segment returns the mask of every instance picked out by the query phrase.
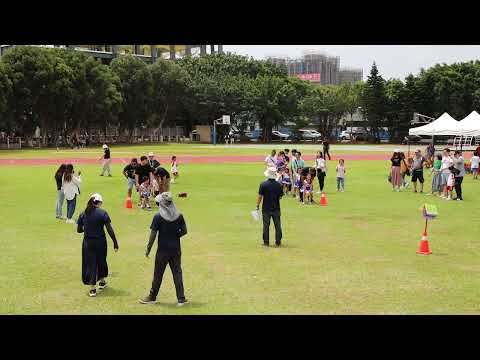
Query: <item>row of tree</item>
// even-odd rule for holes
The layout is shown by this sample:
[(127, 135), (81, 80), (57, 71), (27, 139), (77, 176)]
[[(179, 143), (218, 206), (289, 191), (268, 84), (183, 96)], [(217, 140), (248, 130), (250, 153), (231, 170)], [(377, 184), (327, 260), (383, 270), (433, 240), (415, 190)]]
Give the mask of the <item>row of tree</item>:
[(373, 138), (378, 141), (380, 128), (387, 126), (395, 139), (406, 135), (414, 111), (435, 117), (447, 110), (454, 117), (461, 118), (480, 104), (480, 62), (436, 66), (420, 72), (418, 76), (409, 75), (404, 81), (391, 79), (385, 82), (374, 63), (367, 81), (337, 86), (318, 86), (296, 78), (288, 77), (286, 69), (267, 62), (232, 54), (211, 54), (198, 57), (187, 57), (174, 61), (160, 59), (151, 65), (133, 56), (122, 56), (114, 59), (110, 65), (104, 65), (91, 57), (72, 50), (48, 49), (20, 45), (8, 51), (0, 60), (0, 130), (12, 131), (30, 138), (38, 125), (44, 139), (49, 135), (55, 137), (60, 134), (78, 134), (85, 130), (115, 126), (123, 133), (131, 136), (135, 128), (148, 127), (158, 131), (164, 126), (183, 126), (188, 133), (195, 124), (209, 124), (224, 114), (229, 114), (241, 132), (249, 125), (258, 122), (263, 130), (264, 141), (270, 140), (271, 130), (288, 122), (294, 123), (297, 130), (316, 119), (321, 134), (330, 134), (344, 115), (352, 115), (360, 108), (367, 120), (366, 125)]

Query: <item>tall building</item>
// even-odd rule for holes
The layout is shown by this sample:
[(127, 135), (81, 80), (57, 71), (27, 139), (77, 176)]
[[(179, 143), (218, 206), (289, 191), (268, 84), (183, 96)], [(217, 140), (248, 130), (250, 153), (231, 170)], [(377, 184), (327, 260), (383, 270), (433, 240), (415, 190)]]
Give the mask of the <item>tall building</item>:
[(285, 65), (289, 76), (294, 76), (315, 83), (325, 85), (338, 85), (348, 81), (357, 81), (362, 80), (363, 72), (361, 69), (340, 69), (340, 57), (330, 56), (317, 51), (306, 51), (302, 57), (294, 59), (286, 57), (268, 57), (266, 60), (278, 65)]
[[(200, 54), (215, 53), (223, 53), (223, 45), (136, 45), (31, 45), (35, 46), (51, 48), (67, 48), (82, 52), (95, 57), (104, 63), (109, 63), (115, 57), (121, 55), (131, 54), (141, 58), (147, 62), (151, 63), (156, 61), (156, 59), (161, 58), (174, 59), (178, 57)], [(0, 57), (10, 48), (15, 47), (15, 45), (0, 45)], [(215, 46), (218, 48), (215, 50)]]

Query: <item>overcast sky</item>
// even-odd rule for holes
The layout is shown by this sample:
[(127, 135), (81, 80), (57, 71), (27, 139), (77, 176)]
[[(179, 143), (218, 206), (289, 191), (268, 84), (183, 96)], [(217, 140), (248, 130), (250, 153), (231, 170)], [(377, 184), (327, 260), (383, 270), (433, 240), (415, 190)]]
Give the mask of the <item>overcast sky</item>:
[(340, 56), (340, 67), (350, 67), (363, 69), (364, 79), (368, 76), (372, 63), (376, 62), (380, 73), (385, 79), (394, 78), (403, 79), (411, 73), (416, 74), (423, 68), (427, 68), (438, 63), (448, 63), (461, 62), (473, 60), (480, 60), (480, 45), (475, 45), (224, 45), (224, 51), (251, 56), (258, 59), (263, 59), (269, 56), (286, 56), (294, 58), (302, 56), (305, 50), (318, 50), (332, 56)]

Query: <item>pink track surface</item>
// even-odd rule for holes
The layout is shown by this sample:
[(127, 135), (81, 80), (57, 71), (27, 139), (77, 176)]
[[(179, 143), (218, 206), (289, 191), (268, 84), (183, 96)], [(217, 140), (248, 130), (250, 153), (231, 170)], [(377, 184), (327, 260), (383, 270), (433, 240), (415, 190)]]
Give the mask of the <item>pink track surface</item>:
[[(230, 156), (198, 156), (182, 155), (178, 157), (179, 163), (231, 163), (254, 162), (263, 162), (266, 156), (258, 155)], [(39, 158), (37, 159), (0, 159), (0, 166), (11, 165), (57, 165), (62, 163), (83, 164), (99, 164), (102, 162), (97, 159), (91, 158), (59, 158), (43, 159)], [(388, 153), (382, 153), (380, 154), (357, 154), (333, 155), (331, 160), (337, 160), (341, 157), (347, 161), (363, 160), (379, 160), (388, 161), (392, 155)], [(130, 158), (113, 158), (112, 161), (115, 164), (126, 164), (130, 162)], [(171, 158), (163, 157), (156, 158), (163, 164), (169, 164)], [(314, 159), (314, 156), (305, 156), (304, 159), (310, 161)], [(468, 159), (470, 155), (465, 154), (464, 158)]]

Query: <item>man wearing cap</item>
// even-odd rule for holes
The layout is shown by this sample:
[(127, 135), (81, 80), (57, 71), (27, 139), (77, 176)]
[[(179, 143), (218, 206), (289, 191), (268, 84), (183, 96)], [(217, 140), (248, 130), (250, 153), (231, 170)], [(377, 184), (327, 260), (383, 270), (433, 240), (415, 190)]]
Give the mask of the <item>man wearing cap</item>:
[(156, 201), (159, 207), (159, 211), (154, 217), (150, 228), (151, 231), (145, 255), (147, 259), (158, 233), (158, 245), (155, 260), (154, 276), (151, 289), (149, 295), (139, 300), (141, 304), (154, 304), (156, 300), (162, 281), (164, 272), (168, 263), (172, 272), (178, 304), (177, 305), (182, 306), (187, 303), (184, 292), (181, 264), (181, 253), (180, 238), (187, 233), (186, 224), (182, 214), (178, 212), (173, 202), (172, 194), (169, 192), (164, 192), (156, 197)]
[(256, 206), (256, 209), (259, 210), (260, 203), (262, 203), (263, 227), (263, 245), (267, 247), (269, 246), (269, 236), (270, 218), (272, 218), (275, 226), (275, 246), (280, 248), (281, 244), (282, 235), (281, 222), (280, 199), (283, 195), (283, 189), (281, 184), (276, 181), (276, 167), (268, 167), (264, 174), (268, 179), (261, 183), (259, 188)]
[(413, 160), (412, 169), (412, 181), (415, 194), (417, 191), (417, 179), (420, 183), (420, 193), (423, 193), (424, 176), (423, 175), (423, 165), (426, 160), (421, 154), (421, 150), (417, 148), (415, 151), (415, 154)]
[(154, 157), (154, 153), (152, 152), (151, 151), (148, 155), (148, 162), (149, 164), (152, 168), (154, 170), (158, 167), (160, 166), (159, 160), (158, 162)]
[(104, 176), (105, 172), (107, 173), (110, 178), (112, 176), (110, 167), (111, 163), (110, 150), (106, 143), (102, 146), (104, 153), (99, 160), (103, 160), (103, 167), (102, 172), (100, 175), (100, 176)]

